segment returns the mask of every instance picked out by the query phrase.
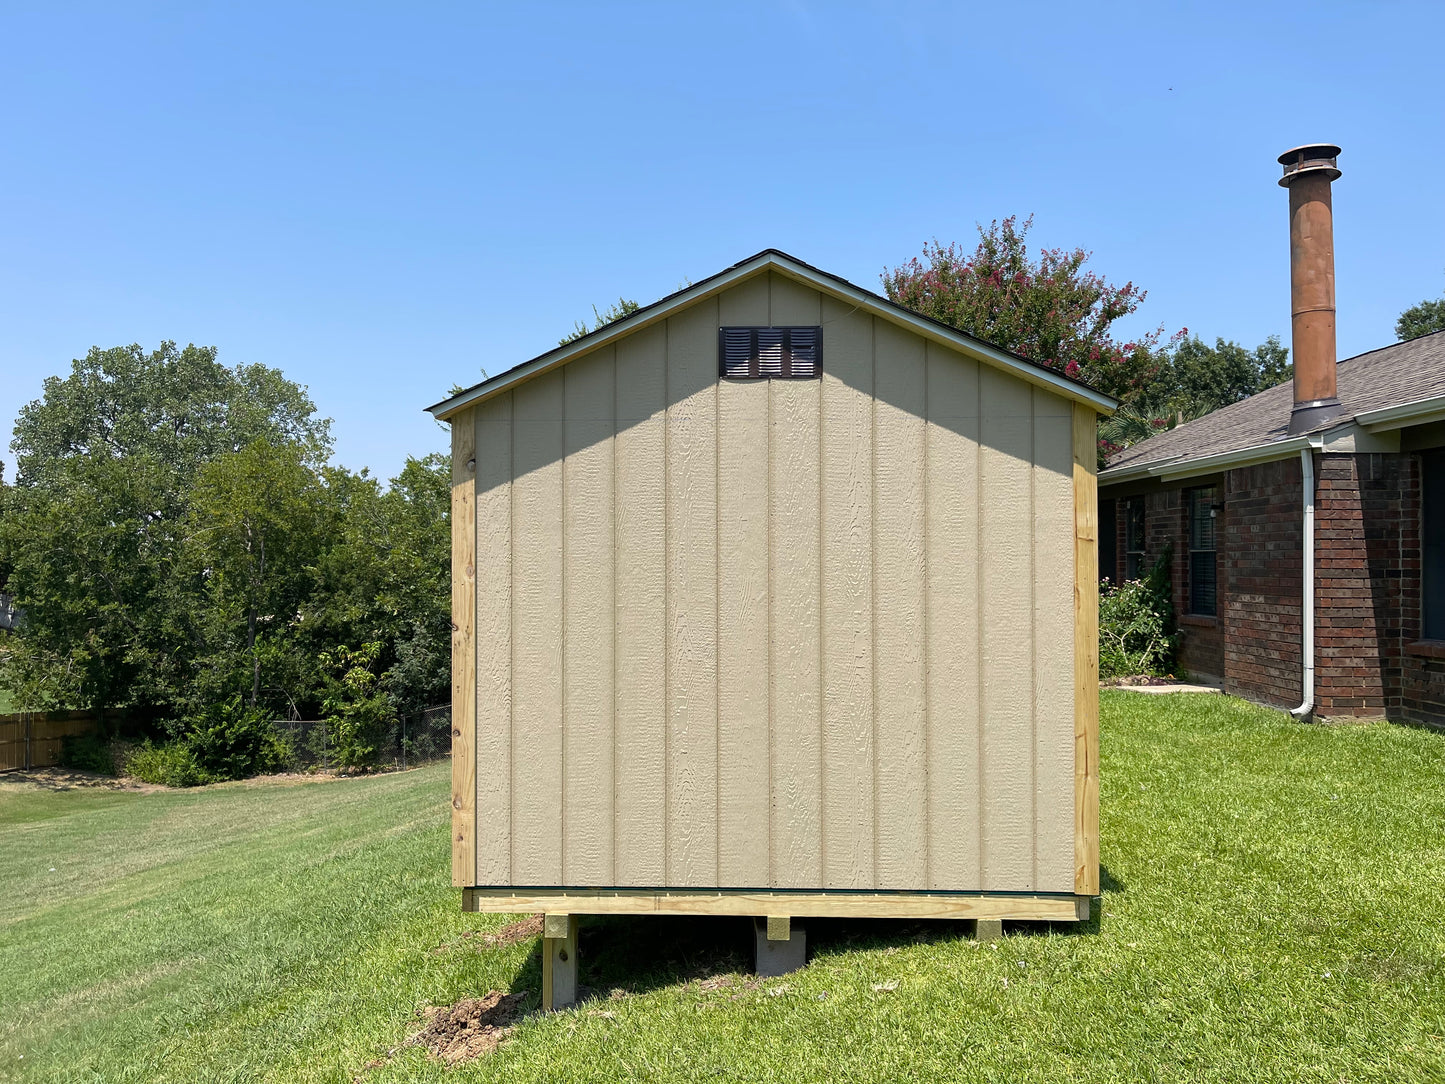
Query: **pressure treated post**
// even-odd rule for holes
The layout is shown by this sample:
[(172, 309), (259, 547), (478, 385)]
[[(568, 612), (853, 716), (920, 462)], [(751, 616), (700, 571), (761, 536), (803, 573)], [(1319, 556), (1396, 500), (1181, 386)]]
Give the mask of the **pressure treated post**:
[(474, 411), (468, 410), (452, 419), (451, 529), (452, 539), (452, 819), (452, 884), (461, 888), (476, 885), (476, 765), (475, 752), (477, 684), (474, 629), (476, 600), (475, 544), (476, 540), (475, 503), (476, 453)]
[(543, 984), (542, 1005), (543, 1011), (552, 1011), (570, 1006), (577, 1001), (577, 975), (578, 919), (576, 915), (548, 913), (544, 915), (542, 950), (542, 970)]

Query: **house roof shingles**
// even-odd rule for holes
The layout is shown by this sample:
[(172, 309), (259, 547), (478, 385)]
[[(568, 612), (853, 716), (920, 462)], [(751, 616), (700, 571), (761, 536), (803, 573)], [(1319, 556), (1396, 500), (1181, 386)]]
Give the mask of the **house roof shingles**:
[[(1285, 440), (1293, 401), (1292, 382), (1287, 382), (1149, 438), (1118, 453), (1107, 462), (1109, 470), (1166, 462), (1183, 465), (1191, 460), (1227, 453)], [(1330, 429), (1360, 414), (1445, 394), (1445, 331), (1423, 337), (1398, 343), (1341, 361), (1337, 368), (1338, 395), (1346, 413), (1320, 426), (1319, 430)]]

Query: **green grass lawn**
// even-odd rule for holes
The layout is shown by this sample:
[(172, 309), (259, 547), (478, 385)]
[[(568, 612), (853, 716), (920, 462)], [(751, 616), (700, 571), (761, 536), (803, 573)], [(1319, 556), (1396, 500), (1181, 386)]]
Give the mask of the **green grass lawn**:
[(603, 993), (572, 1012), (529, 1016), (497, 1054), (450, 1070), (404, 1042), (423, 1008), (496, 989), (538, 989), (535, 939), (497, 948), (462, 933), (499, 928), (507, 918), (461, 915), (448, 875), (447, 766), (351, 781), (227, 785), (194, 792), (45, 791), (0, 782), (0, 1079), (57, 1081), (537, 1081), (617, 1079), (1099, 1081), (1408, 1081), (1445, 1079), (1445, 735), (1385, 725), (1314, 729), (1230, 698), (1103, 694), (1103, 917), (1083, 927), (1018, 927), (1002, 942), (978, 947), (949, 924), (813, 923), (810, 967), (781, 981), (749, 982), (741, 921), (649, 919), (583, 922), (582, 979)]

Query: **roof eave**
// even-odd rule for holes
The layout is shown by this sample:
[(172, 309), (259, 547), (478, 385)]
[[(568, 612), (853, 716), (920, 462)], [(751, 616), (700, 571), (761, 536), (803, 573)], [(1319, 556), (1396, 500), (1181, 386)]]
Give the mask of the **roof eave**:
[(873, 314), (908, 328), (924, 337), (994, 365), (1107, 415), (1116, 410), (1118, 400), (1069, 378), (921, 316), (841, 279), (799, 262), (775, 250), (768, 250), (573, 342), (539, 356), (425, 409), (439, 420), (449, 420), (453, 415), (522, 381), (541, 374), (663, 319), (677, 310), (726, 289), (738, 281), (770, 268), (867, 309)]
[(1100, 486), (1152, 478), (1168, 482), (1217, 473), (1221, 471), (1286, 458), (1308, 447), (1321, 445), (1323, 438), (1320, 434), (1308, 434), (1192, 459), (1176, 456), (1166, 459), (1105, 469), (1098, 474)]
[(1369, 432), (1376, 433), (1436, 422), (1445, 421), (1445, 395), (1438, 395), (1361, 413), (1355, 416), (1355, 421)]

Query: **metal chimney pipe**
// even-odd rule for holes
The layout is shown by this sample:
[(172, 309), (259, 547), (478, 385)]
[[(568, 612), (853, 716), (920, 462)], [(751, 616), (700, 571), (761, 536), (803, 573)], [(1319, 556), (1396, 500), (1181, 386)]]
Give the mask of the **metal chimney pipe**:
[(1278, 157), (1285, 171), (1278, 184), (1289, 189), (1293, 374), (1294, 401), (1288, 430), (1291, 436), (1310, 431), (1345, 413), (1337, 396), (1336, 367), (1335, 286), (1331, 183), (1342, 174), (1335, 163), (1341, 148), (1327, 144), (1297, 146)]

